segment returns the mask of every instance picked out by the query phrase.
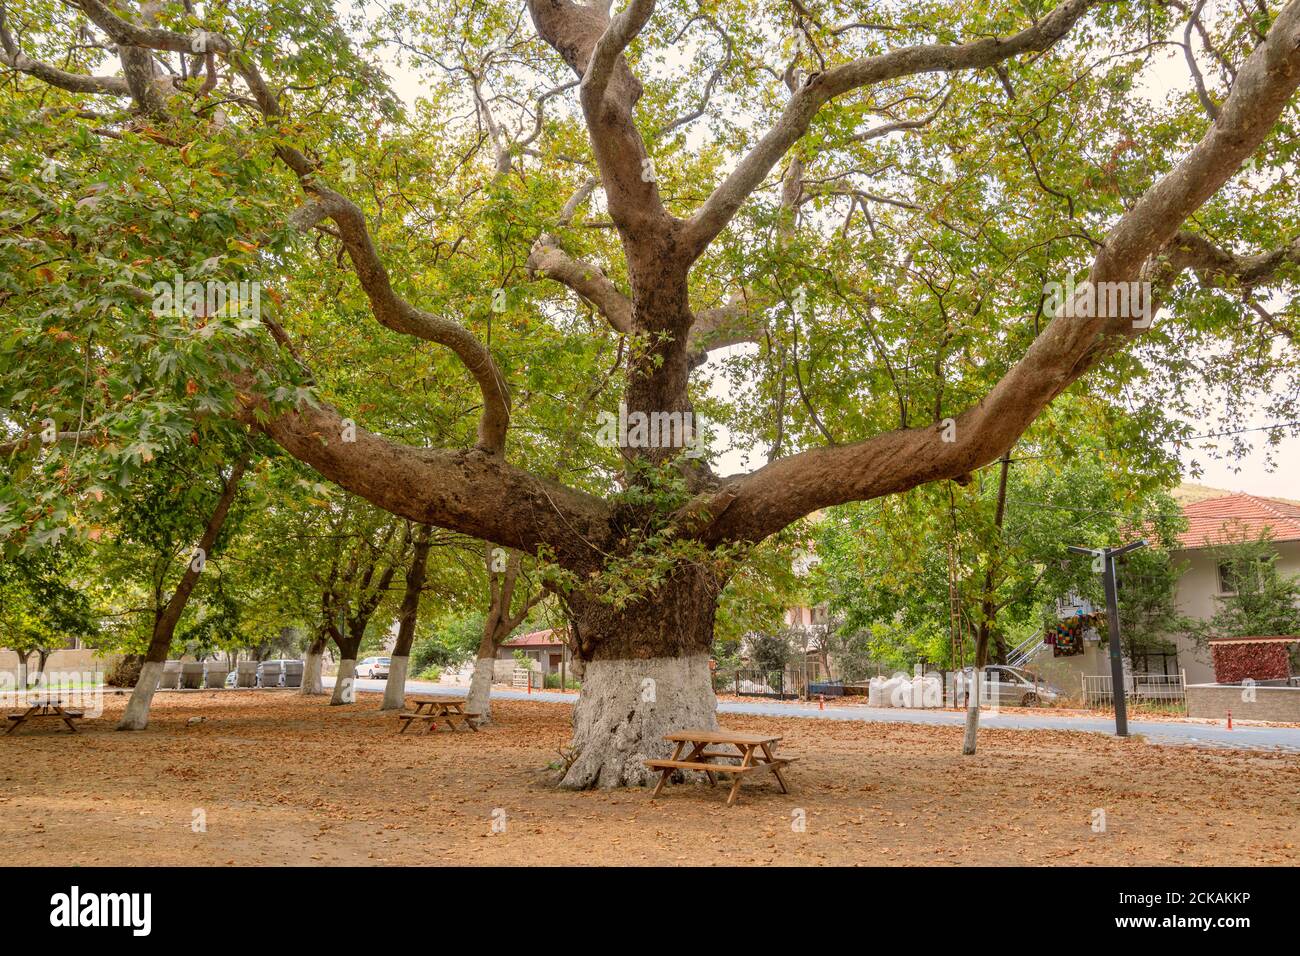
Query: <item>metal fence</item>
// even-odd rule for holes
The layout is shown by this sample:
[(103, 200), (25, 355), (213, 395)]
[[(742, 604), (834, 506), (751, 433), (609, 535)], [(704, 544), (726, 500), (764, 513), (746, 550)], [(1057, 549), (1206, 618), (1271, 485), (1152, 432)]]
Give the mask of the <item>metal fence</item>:
[[(1185, 671), (1175, 675), (1152, 673), (1125, 674), (1123, 679), (1126, 699), (1131, 703), (1140, 705), (1144, 703), (1186, 708)], [(1114, 709), (1114, 697), (1112, 677), (1108, 675), (1082, 676), (1083, 699), (1085, 706)]]
[(750, 668), (715, 674), (714, 679), (714, 688), (716, 693), (729, 693), (738, 696), (752, 696), (784, 699), (796, 696), (793, 688), (788, 685), (785, 673), (781, 670), (768, 671)]

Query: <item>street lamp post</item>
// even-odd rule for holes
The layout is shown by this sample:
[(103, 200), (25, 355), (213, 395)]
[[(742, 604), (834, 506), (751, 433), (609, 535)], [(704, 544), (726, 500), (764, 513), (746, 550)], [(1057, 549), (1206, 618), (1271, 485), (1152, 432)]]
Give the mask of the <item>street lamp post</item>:
[(1112, 683), (1112, 694), (1115, 706), (1116, 736), (1128, 737), (1126, 696), (1123, 681), (1123, 667), (1121, 654), (1115, 558), (1146, 546), (1146, 540), (1142, 539), (1121, 547), (1096, 549), (1068, 546), (1067, 550), (1073, 553), (1090, 555), (1101, 560), (1107, 612)]

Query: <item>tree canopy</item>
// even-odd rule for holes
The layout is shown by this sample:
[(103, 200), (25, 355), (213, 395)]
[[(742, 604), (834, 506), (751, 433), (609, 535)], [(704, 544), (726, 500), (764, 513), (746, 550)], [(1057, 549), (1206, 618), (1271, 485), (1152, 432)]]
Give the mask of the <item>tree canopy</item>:
[[(722, 590), (752, 549), (821, 509), (971, 477), (999, 457), (1065, 392), (1101, 398), (1099, 418), (1136, 452), (1189, 433), (1183, 417), (1224, 401), (1228, 421), (1262, 405), (1278, 421), (1297, 418), (1296, 321), (1290, 298), (1300, 252), (1294, 203), (1295, 91), (1300, 82), (1300, 2), (1187, 6), (1179, 0), (946, 3), (626, 0), (398, 4), (353, 15), (323, 0), (134, 3), (129, 0), (5, 0), (0, 36), (6, 75), (0, 110), (5, 166), (0, 172), (1, 448), (0, 527), (8, 550), (37, 548), (85, 527), (156, 458), (180, 444), (210, 452), (253, 430), (376, 508), (543, 560), (574, 622), (578, 653), (601, 673), (687, 664), (678, 719), (710, 719), (704, 663)], [(570, 783), (621, 782), (637, 772), (607, 748), (654, 736), (658, 720), (632, 705), (583, 708)], [(754, 471), (721, 476), (701, 440), (712, 433), (750, 451)], [(1169, 90), (1151, 84), (1172, 53), (1186, 70)], [(627, 713), (634, 730), (588, 724)]]

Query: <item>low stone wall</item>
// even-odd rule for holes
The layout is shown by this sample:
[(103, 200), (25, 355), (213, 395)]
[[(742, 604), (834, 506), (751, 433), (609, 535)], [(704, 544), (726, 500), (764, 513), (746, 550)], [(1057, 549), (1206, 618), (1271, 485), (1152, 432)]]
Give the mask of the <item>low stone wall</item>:
[[(50, 672), (62, 671), (67, 672), (106, 672), (121, 655), (111, 653), (105, 654), (93, 649), (61, 650), (52, 651), (45, 669)], [(17, 672), (19, 661), (17, 654), (9, 650), (1, 650), (0, 655), (0, 671)], [(28, 659), (30, 667), (34, 673), (38, 658), (34, 653)]]
[(1225, 719), (1230, 711), (1234, 719), (1288, 722), (1300, 722), (1300, 687), (1259, 686), (1245, 687), (1239, 684), (1194, 684), (1186, 687), (1187, 712), (1189, 717)]

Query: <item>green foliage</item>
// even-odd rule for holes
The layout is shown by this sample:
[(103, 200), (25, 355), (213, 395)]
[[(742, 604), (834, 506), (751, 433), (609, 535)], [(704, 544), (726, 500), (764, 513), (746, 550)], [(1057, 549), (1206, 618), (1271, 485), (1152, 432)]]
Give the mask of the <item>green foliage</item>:
[(766, 672), (779, 672), (791, 661), (792, 651), (788, 637), (782, 633), (776, 634), (754, 634), (749, 641), (751, 659), (754, 666)]
[(1279, 555), (1267, 528), (1255, 537), (1241, 527), (1229, 527), (1227, 542), (1211, 550), (1210, 554), (1222, 568), (1225, 585), (1233, 590), (1215, 597), (1217, 607), (1214, 615), (1205, 625), (1201, 633), (1205, 637), (1275, 636), (1300, 635), (1300, 576), (1284, 576), (1276, 566)]
[(22, 654), (39, 649), (54, 650), (71, 638), (93, 639), (99, 631), (91, 601), (77, 579), (84, 581), (93, 570), (87, 565), (84, 549), (69, 545), (42, 549), (35, 553), (17, 555), (9, 560), (0, 560), (0, 645)]
[[(572, 81), (570, 68), (525, 27), (516, 3), (402, 3), (351, 15), (326, 0), (237, 0), (194, 13), (174, 2), (157, 9), (160, 28), (224, 30), (263, 73), (283, 113), (271, 121), (254, 111), (244, 88), (208, 90), (181, 57), (155, 56), (180, 74), (170, 118), (140, 116), (115, 98), (70, 94), (15, 72), (0, 93), (0, 442), (33, 438), (48, 424), (86, 436), (74, 444), (27, 442), (0, 467), (0, 550), (5, 558), (78, 541), (92, 546), (105, 642), (137, 649), (213, 498), (215, 473), (248, 438), (229, 417), (246, 389), (280, 410), (300, 400), (334, 402), (362, 426), (420, 448), (472, 448), (481, 396), (448, 350), (380, 327), (331, 227), (301, 236), (286, 223), (306, 195), (275, 149), (290, 145), (319, 162), (318, 179), (359, 204), (395, 291), (488, 344), (513, 397), (509, 463), (617, 502), (622, 536), (615, 553), (586, 579), (550, 566), (543, 575), (561, 593), (580, 587), (619, 608), (637, 606), (684, 567), (705, 568), (721, 593), (717, 654), (732, 657), (744, 634), (776, 630), (783, 608), (812, 592), (833, 598), (853, 654), (942, 660), (947, 644), (947, 541), (959, 549), (961, 602), (971, 626), (991, 623), (983, 599), (992, 591), (1001, 641), (1038, 626), (1043, 595), (1096, 588), (1082, 561), (1060, 567), (1063, 544), (1117, 541), (1123, 528), (1169, 519), (1134, 481), (1168, 485), (1178, 465), (1167, 443), (1218, 408), (1229, 427), (1256, 413), (1277, 422), (1300, 419), (1299, 367), (1294, 330), (1295, 263), (1258, 288), (1216, 287), (1186, 276), (1164, 292), (1165, 313), (1150, 333), (1070, 388), (1019, 451), (1068, 464), (1061, 472), (1017, 462), (1005, 533), (992, 529), (990, 469), (965, 490), (939, 486), (829, 512), (815, 533), (825, 568), (809, 583), (788, 575), (796, 540), (710, 549), (684, 537), (677, 510), (692, 492), (679, 468), (632, 466), (595, 440), (595, 416), (616, 407), (619, 383), (651, 343), (613, 333), (589, 303), (529, 273), (528, 252), (543, 232), (626, 290), (628, 268), (596, 194), (559, 226), (564, 203), (597, 165), (572, 90), (536, 108), (538, 94)], [(835, 99), (792, 152), (811, 186), (794, 224), (772, 189), (760, 189), (690, 274), (691, 306), (699, 312), (741, 291), (759, 306), (760, 341), (715, 357), (689, 383), (693, 405), (736, 447), (785, 454), (938, 422), (980, 400), (1044, 328), (1043, 284), (1082, 274), (1115, 218), (1205, 132), (1204, 109), (1186, 89), (1155, 98), (1142, 93), (1154, 37), (1168, 36), (1182, 14), (1174, 5), (1099, 4), (1061, 45), (988, 71), (910, 75)], [(1044, 14), (1048, 3), (837, 4), (802, 22), (808, 39), (795, 49), (790, 6), (770, 0), (664, 1), (626, 55), (643, 82), (635, 117), (671, 214), (686, 218), (788, 104), (773, 63), (803, 76), (894, 47), (1005, 34)], [(334, 561), (377, 523), (299, 467), (273, 460), (225, 535), (180, 630), (203, 647), (252, 646), (286, 622), (317, 632)], [(1295, 112), (1289, 109), (1252, 163), (1197, 214), (1197, 228), (1244, 251), (1282, 249), (1294, 239)], [(104, 66), (76, 8), (46, 0), (11, 0), (4, 10), (29, 55), (90, 75)], [(303, 365), (277, 347), (266, 324), (235, 310), (199, 316), (154, 309), (153, 290), (176, 279), (260, 283), (262, 317), (284, 327)], [(1277, 5), (1204, 12), (1208, 33), (1230, 62), (1242, 60)], [(505, 127), (538, 132), (501, 177), (465, 78), (475, 77)], [(1154, 594), (1128, 608), (1135, 633), (1166, 631), (1169, 571), (1156, 554), (1132, 558)], [(449, 556), (431, 571), (449, 605), (467, 605), (478, 575)], [(933, 121), (899, 136), (861, 137), (883, 119), (913, 118), (937, 107)], [(35, 597), (21, 598), (17, 630), (49, 629)], [(366, 639), (374, 643), (391, 622), (393, 600), (377, 610)], [(454, 657), (467, 647), (467, 633), (432, 642)], [(420, 94), (400, 105), (386, 69)], [(1286, 303), (1262, 323), (1252, 307), (1275, 296)], [(881, 29), (832, 29), (862, 19)]]
[(481, 637), (485, 616), (481, 613), (474, 612), (446, 616), (431, 623), (430, 633), (413, 643), (411, 654), (411, 670), (417, 673), (435, 665), (442, 668), (455, 667), (475, 658)]
[(882, 501), (832, 508), (816, 528), (818, 564), (813, 573), (813, 598), (827, 602), (839, 622), (839, 638), (850, 642), (854, 652), (890, 668), (906, 668), (919, 661), (953, 666), (950, 554), (955, 561), (955, 581), (967, 662), (973, 659), (973, 637), (983, 625), (992, 633), (991, 655), (1030, 636), (1055, 617), (1055, 601), (1072, 592), (1102, 605), (1101, 582), (1088, 560), (1066, 554), (1067, 545), (1110, 546), (1144, 535), (1153, 546), (1129, 559), (1123, 585), (1128, 639), (1136, 645), (1147, 645), (1186, 625), (1173, 608), (1177, 570), (1171, 566), (1168, 549), (1175, 544), (1182, 515), (1175, 502), (1150, 479), (1137, 481), (1128, 459), (1087, 433), (1076, 436), (1076, 450), (1058, 454), (1059, 443), (1042, 439), (1033, 431), (1012, 453), (1002, 528), (995, 521), (999, 466), (982, 469), (969, 486), (926, 485)]

